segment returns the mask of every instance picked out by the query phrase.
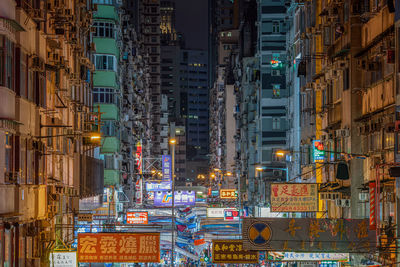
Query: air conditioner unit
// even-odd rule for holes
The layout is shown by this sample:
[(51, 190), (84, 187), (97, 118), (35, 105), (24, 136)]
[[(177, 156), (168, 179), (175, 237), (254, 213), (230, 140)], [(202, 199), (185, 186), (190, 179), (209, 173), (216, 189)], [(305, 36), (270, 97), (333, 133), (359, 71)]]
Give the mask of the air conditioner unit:
[(273, 175), (274, 177), (278, 177), (282, 176), (282, 170), (273, 170)]

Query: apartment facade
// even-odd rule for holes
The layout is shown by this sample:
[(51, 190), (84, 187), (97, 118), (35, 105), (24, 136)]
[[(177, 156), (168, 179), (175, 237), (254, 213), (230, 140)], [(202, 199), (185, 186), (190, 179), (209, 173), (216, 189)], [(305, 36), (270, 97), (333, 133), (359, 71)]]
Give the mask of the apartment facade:
[(1, 1), (0, 6), (0, 55), (1, 62), (0, 74), (2, 102), (0, 136), (5, 140), (0, 144), (1, 162), (5, 172), (0, 173), (1, 206), (0, 211), (1, 265), (12, 266), (47, 266), (49, 261), (48, 254), (51, 250), (73, 242), (73, 232), (74, 218), (79, 212), (79, 201), (91, 197), (98, 207), (101, 203), (101, 195), (103, 191), (103, 162), (94, 158), (93, 148), (99, 146), (101, 115), (97, 110), (92, 108), (92, 80), (94, 67), (91, 61), (93, 47), (89, 38), (86, 34), (90, 29), (92, 17), (94, 11), (91, 6), (73, 1), (24, 1)]

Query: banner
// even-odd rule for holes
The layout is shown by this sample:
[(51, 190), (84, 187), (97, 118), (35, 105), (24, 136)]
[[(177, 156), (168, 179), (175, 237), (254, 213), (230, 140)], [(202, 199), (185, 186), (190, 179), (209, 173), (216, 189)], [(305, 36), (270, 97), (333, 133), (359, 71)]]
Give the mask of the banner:
[(77, 267), (77, 260), (76, 251), (70, 252), (63, 252), (59, 251), (61, 252), (51, 252), (50, 255), (50, 265), (48, 266), (55, 267)]
[(212, 262), (215, 263), (258, 263), (259, 261), (258, 255), (258, 251), (245, 251), (243, 248), (243, 240), (212, 240)]
[(126, 214), (127, 218), (126, 220), (127, 224), (148, 224), (148, 212), (127, 212)]
[(172, 179), (172, 160), (170, 155), (163, 155), (162, 158), (162, 180), (165, 181), (171, 181)]
[(370, 211), (369, 224), (370, 230), (376, 230), (376, 182), (370, 182), (369, 185), (369, 189), (370, 201), (369, 199)]
[[(177, 206), (195, 205), (195, 191), (175, 191), (175, 194), (174, 205)], [(167, 192), (163, 191), (165, 192), (155, 192), (154, 201), (154, 206), (172, 206), (172, 192)]]
[(369, 230), (368, 224), (368, 219), (325, 219), (303, 218), (244, 218), (242, 235), (244, 240), (244, 248), (250, 250), (256, 250), (306, 252), (366, 253), (375, 251), (377, 246), (375, 231)]
[(98, 263), (105, 262), (129, 262), (133, 263), (146, 262), (160, 262), (160, 233), (108, 233), (88, 234), (78, 234), (78, 262), (94, 262)]
[(313, 212), (318, 211), (318, 188), (317, 184), (295, 183), (272, 183), (271, 186), (271, 212)]
[(237, 194), (236, 189), (220, 189), (220, 198), (223, 199), (235, 199), (237, 198)]

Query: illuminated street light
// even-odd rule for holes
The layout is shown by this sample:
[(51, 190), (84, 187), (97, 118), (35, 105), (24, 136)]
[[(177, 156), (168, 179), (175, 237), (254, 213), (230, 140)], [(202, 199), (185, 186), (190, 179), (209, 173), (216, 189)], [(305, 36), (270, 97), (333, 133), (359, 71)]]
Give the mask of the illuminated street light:
[(100, 134), (93, 134), (95, 135), (91, 135), (90, 138), (92, 140), (96, 140), (101, 139), (101, 138)]
[(276, 150), (276, 156), (281, 157), (283, 157), (286, 153), (286, 152), (282, 150), (278, 150), (277, 152)]
[(227, 176), (232, 176), (232, 172), (229, 171), (227, 172), (226, 173)]
[(213, 173), (211, 173), (210, 176), (211, 178), (215, 178), (217, 176)]
[(176, 143), (177, 142), (175, 138), (171, 138), (169, 141), (169, 142), (171, 145), (175, 145)]
[(260, 166), (257, 166), (255, 169), (258, 171), (263, 171), (264, 168)]
[(214, 171), (218, 172), (222, 171), (218, 168), (214, 168)]

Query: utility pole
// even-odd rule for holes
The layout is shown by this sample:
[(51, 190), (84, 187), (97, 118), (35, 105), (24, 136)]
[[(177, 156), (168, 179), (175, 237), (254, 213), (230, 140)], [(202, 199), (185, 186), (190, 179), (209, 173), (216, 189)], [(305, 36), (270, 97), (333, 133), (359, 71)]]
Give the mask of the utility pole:
[(174, 212), (175, 208), (175, 162), (175, 150), (176, 140), (175, 138), (171, 138), (169, 142), (171, 146), (172, 162), (172, 175), (171, 179), (172, 183), (171, 188), (172, 186), (172, 208), (171, 206), (172, 214), (172, 219), (171, 238), (172, 236), (171, 243), (171, 266), (173, 267), (174, 265), (174, 255), (175, 241), (174, 237), (175, 227), (175, 216)]

